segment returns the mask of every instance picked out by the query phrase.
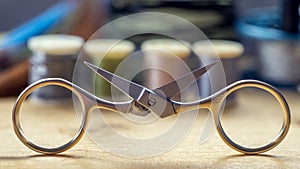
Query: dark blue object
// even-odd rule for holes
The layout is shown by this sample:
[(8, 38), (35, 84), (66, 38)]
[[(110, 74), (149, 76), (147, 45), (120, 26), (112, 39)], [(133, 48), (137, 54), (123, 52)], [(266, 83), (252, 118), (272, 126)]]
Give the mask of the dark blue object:
[(236, 29), (241, 35), (256, 39), (273, 40), (300, 40), (300, 34), (291, 33), (281, 29), (280, 24), (280, 16), (275, 13), (271, 13), (267, 14), (256, 13), (242, 20), (238, 20), (236, 23)]
[(283, 30), (287, 32), (293, 33), (297, 33), (299, 32), (298, 28), (299, 18), (299, 11), (298, 11), (300, 0), (282, 0), (282, 30)]

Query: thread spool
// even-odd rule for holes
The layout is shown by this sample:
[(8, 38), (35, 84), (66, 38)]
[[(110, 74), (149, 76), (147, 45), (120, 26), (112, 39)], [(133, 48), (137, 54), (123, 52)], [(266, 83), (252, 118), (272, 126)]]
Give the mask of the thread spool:
[[(146, 41), (142, 43), (141, 48), (144, 54), (145, 67), (152, 68), (145, 72), (144, 85), (150, 89), (154, 89), (166, 84), (187, 73), (191, 71), (186, 63), (187, 59), (190, 55), (190, 47), (189, 49), (190, 44), (187, 42), (183, 43), (177, 40), (171, 39), (152, 39)], [(179, 94), (177, 97), (173, 98), (175, 100), (180, 100)]]
[(299, 70), (300, 58), (300, 43), (296, 41), (278, 41), (274, 40), (272, 41), (260, 40), (258, 47), (258, 53), (260, 61), (261, 66), (259, 72), (261, 77), (273, 83), (280, 85), (295, 85), (300, 82), (300, 74)]
[(246, 12), (236, 23), (237, 30), (245, 40), (253, 42), (254, 51), (255, 61), (255, 66), (258, 77), (274, 85), (288, 87), (295, 87), (300, 82), (300, 78), (299, 74), (300, 70), (298, 65), (300, 64), (299, 46), (300, 35), (298, 26), (299, 24), (299, 0), (284, 0), (280, 6), (281, 10), (278, 10), (278, 7), (269, 7), (255, 8)]
[[(203, 75), (200, 81), (200, 88), (201, 98), (204, 98), (223, 88), (222, 84), (230, 84), (240, 79), (240, 71), (238, 67), (238, 58), (243, 54), (244, 48), (242, 44), (238, 42), (226, 40), (211, 40), (209, 41), (205, 40), (203, 41), (198, 41), (193, 44), (193, 48), (194, 52), (198, 55), (203, 63), (211, 63), (219, 58), (221, 61), (224, 69), (225, 75), (225, 79), (224, 79), (220, 73), (214, 73), (209, 77), (208, 74)], [(214, 78), (216, 83), (217, 84), (210, 84), (210, 80), (209, 78)], [(233, 101), (233, 97), (227, 99), (227, 101)], [(226, 83), (220, 81), (220, 80), (226, 80)], [(215, 85), (212, 89), (211, 85)]]
[[(77, 55), (81, 48), (83, 43), (83, 39), (81, 37), (68, 35), (56, 34), (58, 35), (53, 34), (51, 35), (43, 35), (30, 38), (28, 42), (28, 46), (32, 53), (30, 60), (29, 79), (29, 83), (32, 83), (36, 81), (41, 79), (54, 77), (58, 78), (63, 78), (67, 80), (72, 81), (73, 71), (74, 67), (77, 57)], [(65, 89), (59, 87), (53, 86), (49, 86), (38, 89), (32, 93), (31, 98), (40, 101), (48, 101), (59, 102), (66, 99), (69, 100), (71, 97), (71, 93)]]
[[(122, 61), (122, 60), (128, 56), (135, 50), (135, 46), (134, 43), (128, 40), (110, 39), (93, 39), (95, 40), (90, 40), (85, 44), (84, 49), (84, 50), (91, 59), (92, 63), (100, 67), (113, 73), (114, 73), (117, 67)], [(102, 78), (98, 76), (95, 76), (95, 94), (100, 97), (104, 97), (108, 100), (112, 95), (112, 89), (114, 95), (122, 95), (122, 94), (118, 89), (114, 90), (114, 88), (112, 85)]]

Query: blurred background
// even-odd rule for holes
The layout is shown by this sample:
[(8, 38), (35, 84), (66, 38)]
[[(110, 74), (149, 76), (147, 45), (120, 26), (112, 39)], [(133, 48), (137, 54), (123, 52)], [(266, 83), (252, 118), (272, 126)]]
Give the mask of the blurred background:
[[(27, 43), (29, 39), (35, 36), (47, 34), (65, 34), (79, 36), (86, 40), (97, 30), (106, 23), (125, 15), (140, 12), (149, 11), (169, 13), (186, 19), (194, 24), (202, 30), (210, 39), (214, 39), (234, 41), (243, 45), (244, 49), (240, 55), (238, 61), (230, 65), (231, 69), (225, 70), (227, 74), (238, 73), (236, 80), (246, 78), (252, 78), (265, 81), (279, 87), (286, 87), (296, 89), (300, 81), (300, 55), (298, 27), (299, 19), (299, 0), (88, 0), (84, 1), (68, 0), (65, 1), (53, 0), (36, 1), (32, 0), (25, 1), (19, 0), (1, 0), (0, 5), (0, 29), (1, 33), (0, 48), (0, 97), (15, 95), (19, 94), (29, 83), (30, 70), (31, 65), (29, 59), (33, 52), (32, 50), (28, 49)], [(136, 49), (140, 49), (140, 46), (143, 41), (158, 37), (155, 35), (148, 35), (148, 36), (129, 38), (136, 45)], [(129, 25), (123, 25), (125, 30)], [(158, 25), (162, 27), (165, 25)]]

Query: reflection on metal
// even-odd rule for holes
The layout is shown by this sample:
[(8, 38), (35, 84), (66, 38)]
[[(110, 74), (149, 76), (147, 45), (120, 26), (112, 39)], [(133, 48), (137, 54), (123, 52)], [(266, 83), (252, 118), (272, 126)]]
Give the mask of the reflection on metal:
[[(199, 109), (204, 108), (209, 110), (213, 115), (215, 124), (218, 132), (223, 141), (232, 148), (242, 153), (251, 154), (263, 153), (275, 147), (284, 139), (288, 132), (291, 122), (290, 111), (287, 102), (281, 93), (273, 87), (265, 83), (254, 80), (244, 80), (236, 82), (226, 87), (207, 98), (192, 102), (178, 102), (168, 98), (161, 94), (142, 86), (106, 71), (86, 63), (90, 68), (94, 70), (105, 79), (121, 90), (133, 99), (125, 102), (110, 102), (97, 97), (91, 94), (74, 84), (63, 79), (57, 78), (43, 79), (32, 84), (22, 92), (20, 96), (18, 97), (13, 109), (13, 122), (14, 130), (19, 139), (29, 148), (35, 151), (46, 154), (56, 154), (67, 150), (77, 144), (83, 135), (88, 123), (91, 112), (95, 109), (107, 109), (115, 112), (128, 113), (135, 113), (136, 110), (143, 111), (143, 113), (136, 113), (136, 115), (146, 115), (152, 112), (154, 112), (162, 117), (164, 117), (195, 109)], [(52, 148), (47, 148), (37, 145), (29, 140), (22, 129), (19, 118), (20, 116), (20, 109), (25, 99), (36, 89), (50, 85), (54, 85), (63, 87), (73, 92), (79, 99), (84, 113), (80, 128), (78, 130), (77, 134), (67, 143), (58, 147)], [(283, 117), (283, 121), (281, 129), (277, 136), (269, 143), (260, 147), (252, 148), (245, 147), (236, 143), (228, 137), (223, 128), (220, 121), (220, 117), (222, 113), (222, 106), (226, 99), (230, 94), (242, 88), (259, 88), (268, 92), (276, 98), (282, 109)], [(186, 76), (194, 75), (196, 73), (194, 72), (176, 80), (179, 87), (184, 88), (191, 83), (181, 83)], [(173, 84), (168, 89), (167, 85), (160, 89), (161, 92), (166, 92), (173, 89)], [(199, 76), (194, 77), (192, 81), (194, 81), (207, 71), (202, 72)], [(198, 71), (203, 69), (199, 68)], [(138, 106), (138, 108), (132, 108)]]

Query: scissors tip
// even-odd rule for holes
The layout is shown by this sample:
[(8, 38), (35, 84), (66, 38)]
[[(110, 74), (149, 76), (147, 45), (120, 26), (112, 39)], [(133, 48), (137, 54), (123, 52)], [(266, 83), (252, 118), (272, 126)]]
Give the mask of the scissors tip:
[(86, 61), (84, 61), (84, 63), (85, 65), (90, 67), (91, 66), (95, 66), (90, 63)]
[(209, 64), (204, 67), (205, 69), (204, 73), (211, 69), (212, 68), (218, 63), (219, 63), (219, 60), (217, 60)]
[(90, 63), (86, 61), (83, 61), (85, 65), (89, 65)]
[(211, 68), (218, 63), (219, 63), (219, 60), (217, 60), (213, 62), (206, 66), (205, 65), (206, 69), (210, 69)]
[(99, 68), (94, 65), (86, 61), (84, 61), (84, 64), (91, 69), (96, 72), (97, 72), (98, 69)]

